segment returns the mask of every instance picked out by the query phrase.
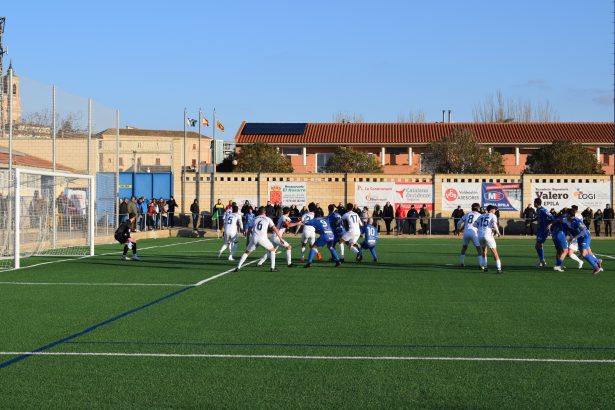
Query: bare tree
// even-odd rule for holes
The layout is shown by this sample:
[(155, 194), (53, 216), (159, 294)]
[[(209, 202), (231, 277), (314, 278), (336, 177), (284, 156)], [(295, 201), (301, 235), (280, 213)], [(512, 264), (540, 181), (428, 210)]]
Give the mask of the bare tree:
[(549, 101), (541, 104), (533, 104), (529, 100), (505, 98), (499, 89), (495, 95), (490, 95), (481, 103), (475, 106), (473, 110), (474, 121), (479, 122), (555, 122), (559, 121), (559, 116), (552, 106)]
[(363, 123), (364, 119), (362, 114), (354, 114), (356, 113), (351, 114), (340, 111), (338, 111), (334, 116), (334, 122), (339, 123)]
[(407, 115), (402, 113), (398, 114), (397, 118), (397, 122), (402, 123), (424, 123), (425, 121), (425, 113), (421, 110), (419, 110), (415, 112), (413, 111), (409, 111)]

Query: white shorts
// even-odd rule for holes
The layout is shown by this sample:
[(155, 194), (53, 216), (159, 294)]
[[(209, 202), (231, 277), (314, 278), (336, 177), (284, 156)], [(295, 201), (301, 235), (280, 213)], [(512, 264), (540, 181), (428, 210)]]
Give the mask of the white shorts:
[(225, 243), (229, 243), (238, 242), (238, 236), (237, 232), (232, 233), (225, 231), (224, 234), (224, 239)]
[(467, 246), (471, 241), (475, 247), (481, 246), (477, 236), (476, 232), (469, 230), (471, 231), (466, 231), (464, 232), (463, 241), (463, 246)]
[(342, 236), (342, 240), (346, 242), (353, 243), (357, 243), (360, 237), (360, 232), (354, 232), (348, 231)]
[(481, 247), (486, 247), (492, 249), (496, 249), (496, 243), (494, 237), (490, 236), (491, 237), (479, 237), (478, 239)]
[(246, 251), (250, 253), (254, 251), (257, 247), (257, 246), (261, 246), (267, 250), (267, 251), (274, 248), (273, 244), (271, 242), (268, 238), (255, 239), (254, 237), (251, 237), (250, 243), (246, 249)]
[(282, 239), (281, 241), (280, 239), (277, 235), (273, 234), (271, 238), (271, 241), (275, 247), (281, 247), (288, 248), (289, 244), (285, 241)]
[(305, 232), (305, 229), (303, 233), (302, 232), (302, 237), (301, 242), (304, 244), (309, 242), (310, 246), (314, 245), (314, 244), (316, 240), (315, 236), (315, 232)]
[(577, 252), (578, 250), (578, 244), (577, 239), (573, 239), (569, 244), (568, 249), (574, 251), (572, 252)]

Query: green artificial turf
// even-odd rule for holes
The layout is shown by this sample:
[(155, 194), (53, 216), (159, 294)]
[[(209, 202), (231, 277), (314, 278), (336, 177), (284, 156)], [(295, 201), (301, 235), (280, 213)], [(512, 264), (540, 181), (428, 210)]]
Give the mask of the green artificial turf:
[[(498, 408), (612, 408), (615, 398), (612, 387), (615, 374), (615, 241), (592, 241), (594, 252), (603, 255), (606, 271), (594, 277), (588, 264), (580, 271), (571, 260), (565, 273), (538, 268), (532, 240), (502, 239), (498, 241), (505, 273), (496, 275), (492, 258), (489, 274), (478, 270), (475, 251), (469, 249), (465, 269), (458, 268), (460, 239), (381, 239), (378, 249), (379, 264), (372, 264), (368, 252), (362, 265), (349, 260), (337, 270), (331, 262), (314, 263), (311, 269), (285, 267), (285, 254), (277, 255), (278, 273), (252, 264), (194, 288), (190, 285), (233, 268), (236, 262), (216, 258), (220, 240), (171, 239), (139, 241), (141, 262), (120, 261), (117, 245), (96, 247), (97, 257), (60, 262), (58, 258), (30, 258), (21, 262), (27, 269), (0, 272), (1, 317), (0, 352), (29, 352), (62, 340), (44, 352), (166, 354), (181, 356), (31, 356), (0, 368), (0, 408), (76, 408)], [(519, 362), (484, 359), (539, 359), (600, 360), (604, 362)], [(294, 257), (300, 252), (297, 240), (292, 239)], [(48, 283), (44, 285), (17, 285), (4, 282)], [(553, 247), (547, 242), (547, 256), (553, 260)], [(3, 354), (0, 363), (17, 357)], [(264, 251), (258, 249), (248, 263)], [(223, 357), (203, 357), (197, 355), (227, 355)], [(245, 247), (242, 240), (236, 259)]]

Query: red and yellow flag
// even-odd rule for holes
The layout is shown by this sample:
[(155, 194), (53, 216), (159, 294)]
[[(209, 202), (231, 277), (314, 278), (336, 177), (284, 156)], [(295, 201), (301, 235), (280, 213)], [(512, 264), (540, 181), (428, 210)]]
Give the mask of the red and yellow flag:
[(208, 127), (209, 125), (209, 120), (208, 122), (207, 118), (203, 117), (201, 118), (202, 124), (202, 125)]
[(217, 119), (217, 124), (216, 124), (218, 129), (220, 129), (223, 133), (224, 131), (224, 127), (222, 123), (218, 120)]

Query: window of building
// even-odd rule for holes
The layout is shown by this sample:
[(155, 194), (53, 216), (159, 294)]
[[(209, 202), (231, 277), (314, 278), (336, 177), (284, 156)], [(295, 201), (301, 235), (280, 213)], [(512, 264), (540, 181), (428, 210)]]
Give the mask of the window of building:
[(13, 84), (13, 95), (17, 95), (17, 85), (15, 84)]
[(160, 158), (156, 158), (155, 160), (155, 164), (157, 165), (161, 165), (161, 161)]
[(320, 173), (325, 172), (326, 172), (324, 168), (329, 160), (332, 156), (334, 154), (330, 153), (319, 153), (317, 154), (316, 155), (316, 172)]
[(515, 154), (515, 149), (511, 147), (496, 147), (498, 148), (493, 148), (493, 151), (496, 152), (500, 153), (501, 155), (510, 154)]
[(122, 166), (124, 165), (124, 161), (123, 157), (120, 157), (119, 160), (119, 165)]
[(195, 150), (197, 149), (197, 145), (195, 144), (193, 144), (192, 149)]
[(387, 147), (389, 148), (385, 148), (385, 153), (388, 154), (396, 155), (407, 154), (408, 152), (408, 148), (400, 147)]
[(290, 147), (281, 147), (280, 150), (281, 154), (284, 155), (302, 155), (302, 148)]
[(191, 164), (193, 168), (196, 168), (196, 159), (192, 159)]

